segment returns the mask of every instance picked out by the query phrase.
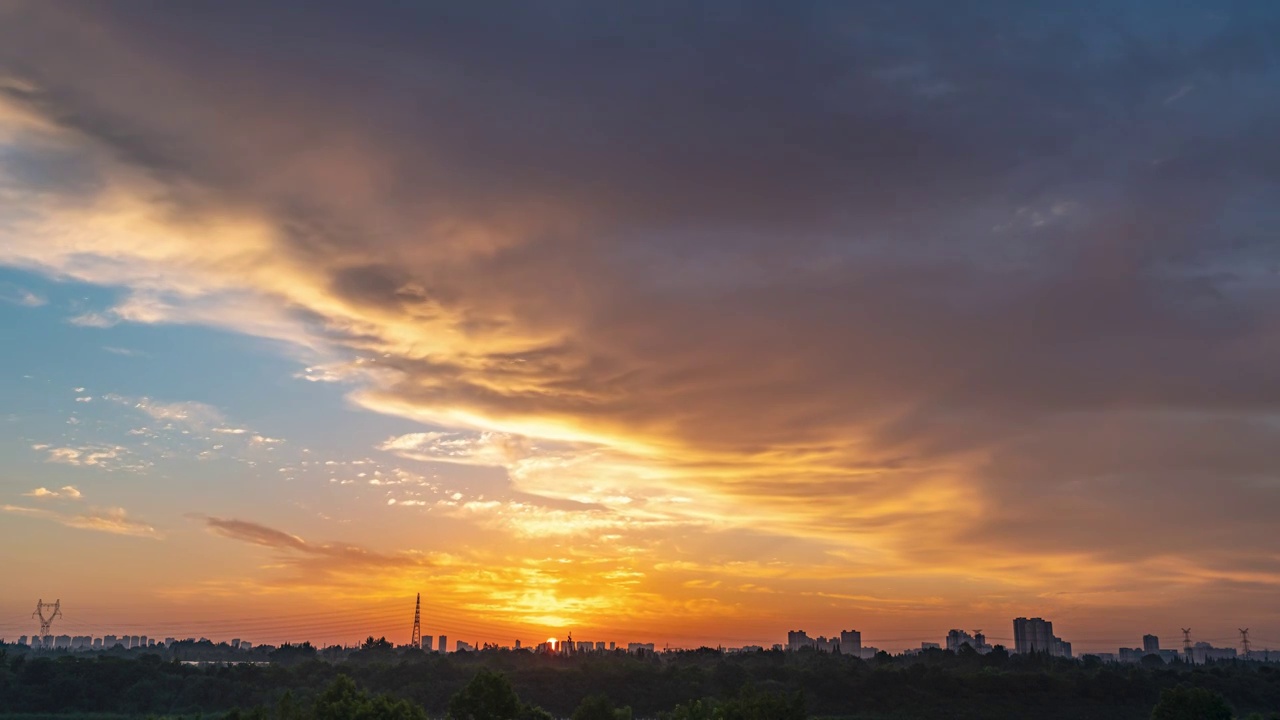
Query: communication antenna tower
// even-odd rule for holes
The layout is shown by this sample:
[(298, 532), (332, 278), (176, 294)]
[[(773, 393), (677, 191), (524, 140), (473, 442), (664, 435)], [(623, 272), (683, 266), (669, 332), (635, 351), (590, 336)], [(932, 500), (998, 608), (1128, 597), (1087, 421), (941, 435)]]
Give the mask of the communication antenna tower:
[[(60, 610), (60, 599), (52, 603), (44, 603), (41, 598), (37, 604), (36, 608), (32, 615), (33, 618), (38, 617), (40, 621), (40, 634), (41, 638), (50, 636), (50, 628), (54, 619), (62, 616)], [(46, 618), (45, 611), (50, 609), (51, 613)]]
[(411, 646), (417, 648), (421, 647), (420, 609), (420, 592), (416, 599), (411, 641)]
[(1250, 653), (1250, 642), (1248, 638), (1249, 628), (1244, 628), (1242, 629), (1238, 629), (1242, 638), (1242, 644), (1244, 656), (1247, 660)]

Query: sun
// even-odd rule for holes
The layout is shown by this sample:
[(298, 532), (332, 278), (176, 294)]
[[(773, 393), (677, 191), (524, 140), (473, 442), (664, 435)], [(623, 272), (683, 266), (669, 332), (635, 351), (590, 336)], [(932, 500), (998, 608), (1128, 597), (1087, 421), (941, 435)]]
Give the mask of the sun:
[(557, 639), (553, 637), (547, 639), (548, 643), (554, 646), (557, 642)]

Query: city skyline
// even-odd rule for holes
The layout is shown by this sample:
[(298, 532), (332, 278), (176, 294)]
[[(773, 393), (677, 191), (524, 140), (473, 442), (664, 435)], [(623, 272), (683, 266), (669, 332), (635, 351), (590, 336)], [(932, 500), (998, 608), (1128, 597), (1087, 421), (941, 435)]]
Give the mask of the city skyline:
[[(1052, 621), (1037, 618), (1014, 617), (1012, 633), (951, 627), (943, 634), (941, 643), (929, 639), (931, 635), (877, 639), (877, 643), (863, 642), (863, 632), (853, 629), (834, 630), (831, 636), (809, 636), (805, 630), (788, 629), (783, 643), (767, 637), (751, 641), (740, 638), (737, 646), (720, 641), (690, 645), (649, 640), (648, 645), (672, 650), (714, 647), (737, 650), (750, 648), (795, 650), (809, 648), (824, 652), (852, 652), (868, 659), (881, 649), (896, 654), (916, 652), (931, 647), (956, 651), (965, 643), (982, 654), (1000, 646), (1010, 653), (1040, 652), (1065, 657), (1096, 655), (1113, 660), (1135, 661), (1148, 654), (1159, 654), (1166, 659), (1186, 655), (1185, 649), (1228, 650), (1234, 658), (1236, 650), (1227, 637), (1196, 634), (1193, 629), (1181, 627), (1176, 649), (1172, 642), (1161, 646), (1160, 636), (1149, 632), (1100, 640), (1093, 636), (1086, 645), (1077, 645), (1055, 634)], [(453, 646), (474, 649), (490, 645), (508, 649), (539, 649), (549, 643), (553, 650), (563, 641), (592, 645), (596, 651), (637, 645), (636, 638), (597, 640), (573, 639), (571, 629), (565, 637), (543, 638), (534, 631), (531, 642), (524, 641), (529, 634), (501, 640), (474, 631), (465, 637), (453, 636), (455, 645), (450, 645), (447, 623), (418, 625), (422, 600), (418, 595), (414, 615), (415, 624), (406, 643), (393, 634), (360, 631), (338, 633), (344, 639), (331, 643), (335, 632), (326, 630), (337, 612), (238, 621), (234, 627), (224, 624), (219, 631), (208, 633), (175, 632), (170, 625), (163, 637), (146, 633), (97, 634), (91, 626), (76, 622), (74, 633), (61, 627), (44, 635), (46, 644), (54, 637), (67, 641), (66, 649), (85, 650), (110, 648), (110, 641), (118, 638), (129, 650), (131, 637), (134, 646), (167, 645), (177, 640), (239, 644), (243, 642), (255, 647), (310, 643), (320, 648), (330, 645), (353, 649), (371, 638), (385, 639), (397, 647), (432, 647), (438, 652), (453, 652)], [(1280, 657), (1280, 640), (1253, 635), (1253, 652)], [(33, 643), (41, 634), (34, 633), (7, 637), (0, 632), (0, 642)], [(53, 621), (42, 612), (44, 606), (57, 607), (61, 599), (53, 603), (38, 602), (33, 618)], [(96, 637), (107, 646), (103, 648), (86, 644), (69, 645), (74, 640), (91, 640)], [(1243, 642), (1248, 636), (1246, 629), (1237, 628), (1237, 639)], [(260, 638), (240, 638), (246, 628)], [(352, 624), (366, 622), (359, 617), (345, 619)], [(186, 627), (210, 627), (189, 620)], [(278, 634), (280, 627), (290, 628), (284, 636)], [(1142, 649), (1123, 647), (1125, 641)]]
[(455, 3), (82, 3), (0, 0), (0, 637), (29, 634), (33, 602), (60, 598), (66, 627), (198, 632), (238, 627), (256, 642), (280, 642), (299, 623), (335, 638), (407, 634), (402, 599), (422, 593), (423, 632), (464, 641), (565, 636), (677, 644), (759, 644), (802, 627), (826, 636), (856, 627), (870, 646), (909, 648), (980, 628), (1012, 645), (1011, 618), (1047, 618), (1075, 652), (1141, 646), (1141, 635), (1280, 638), (1280, 557), (1272, 550), (1280, 499), (1280, 160), (1280, 5), (1265, 0), (1148, 2), (889, 3), (557, 3), (496, 9)]

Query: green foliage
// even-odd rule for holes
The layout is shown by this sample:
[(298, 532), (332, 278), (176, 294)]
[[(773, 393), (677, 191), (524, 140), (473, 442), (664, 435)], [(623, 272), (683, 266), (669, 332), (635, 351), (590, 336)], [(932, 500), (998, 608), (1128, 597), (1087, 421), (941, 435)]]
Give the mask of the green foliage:
[(739, 697), (718, 703), (712, 698), (706, 698), (679, 705), (669, 713), (660, 714), (661, 720), (804, 720), (808, 717), (805, 710), (803, 696), (798, 693), (784, 694), (760, 693), (748, 687)]
[(454, 720), (517, 720), (522, 710), (522, 705), (510, 683), (503, 674), (481, 669), (464, 688), (457, 693), (449, 702), (448, 716)]
[(1201, 688), (1176, 687), (1162, 691), (1159, 704), (1152, 711), (1151, 720), (1231, 720), (1233, 716), (1231, 709), (1220, 694)]
[(632, 712), (630, 707), (616, 708), (607, 695), (597, 694), (584, 698), (572, 715), (570, 720), (632, 720)]
[(404, 700), (395, 700), (385, 695), (370, 696), (359, 691), (351, 678), (345, 675), (339, 675), (316, 701), (310, 720), (425, 720), (426, 716), (421, 707)]

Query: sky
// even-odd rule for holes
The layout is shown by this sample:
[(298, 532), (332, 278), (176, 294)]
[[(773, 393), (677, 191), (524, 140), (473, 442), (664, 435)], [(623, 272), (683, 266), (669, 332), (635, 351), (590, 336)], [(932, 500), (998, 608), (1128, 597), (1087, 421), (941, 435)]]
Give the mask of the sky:
[(1177, 648), (1182, 634), (1232, 647), (1246, 626), (1256, 649), (1280, 642), (1280, 4), (1181, 0), (611, 3), (179, 2), (84, 3), (0, 0), (0, 637), (31, 633), (36, 600), (62, 601), (55, 631), (350, 642), (372, 635), (408, 641), (415, 594), (423, 595), (423, 634), (501, 644), (558, 637), (678, 646), (772, 644), (796, 628), (817, 636), (858, 628), (867, 644), (898, 650), (964, 627), (1011, 645), (1012, 617), (1043, 616), (1078, 650), (1136, 646), (1146, 632)]

